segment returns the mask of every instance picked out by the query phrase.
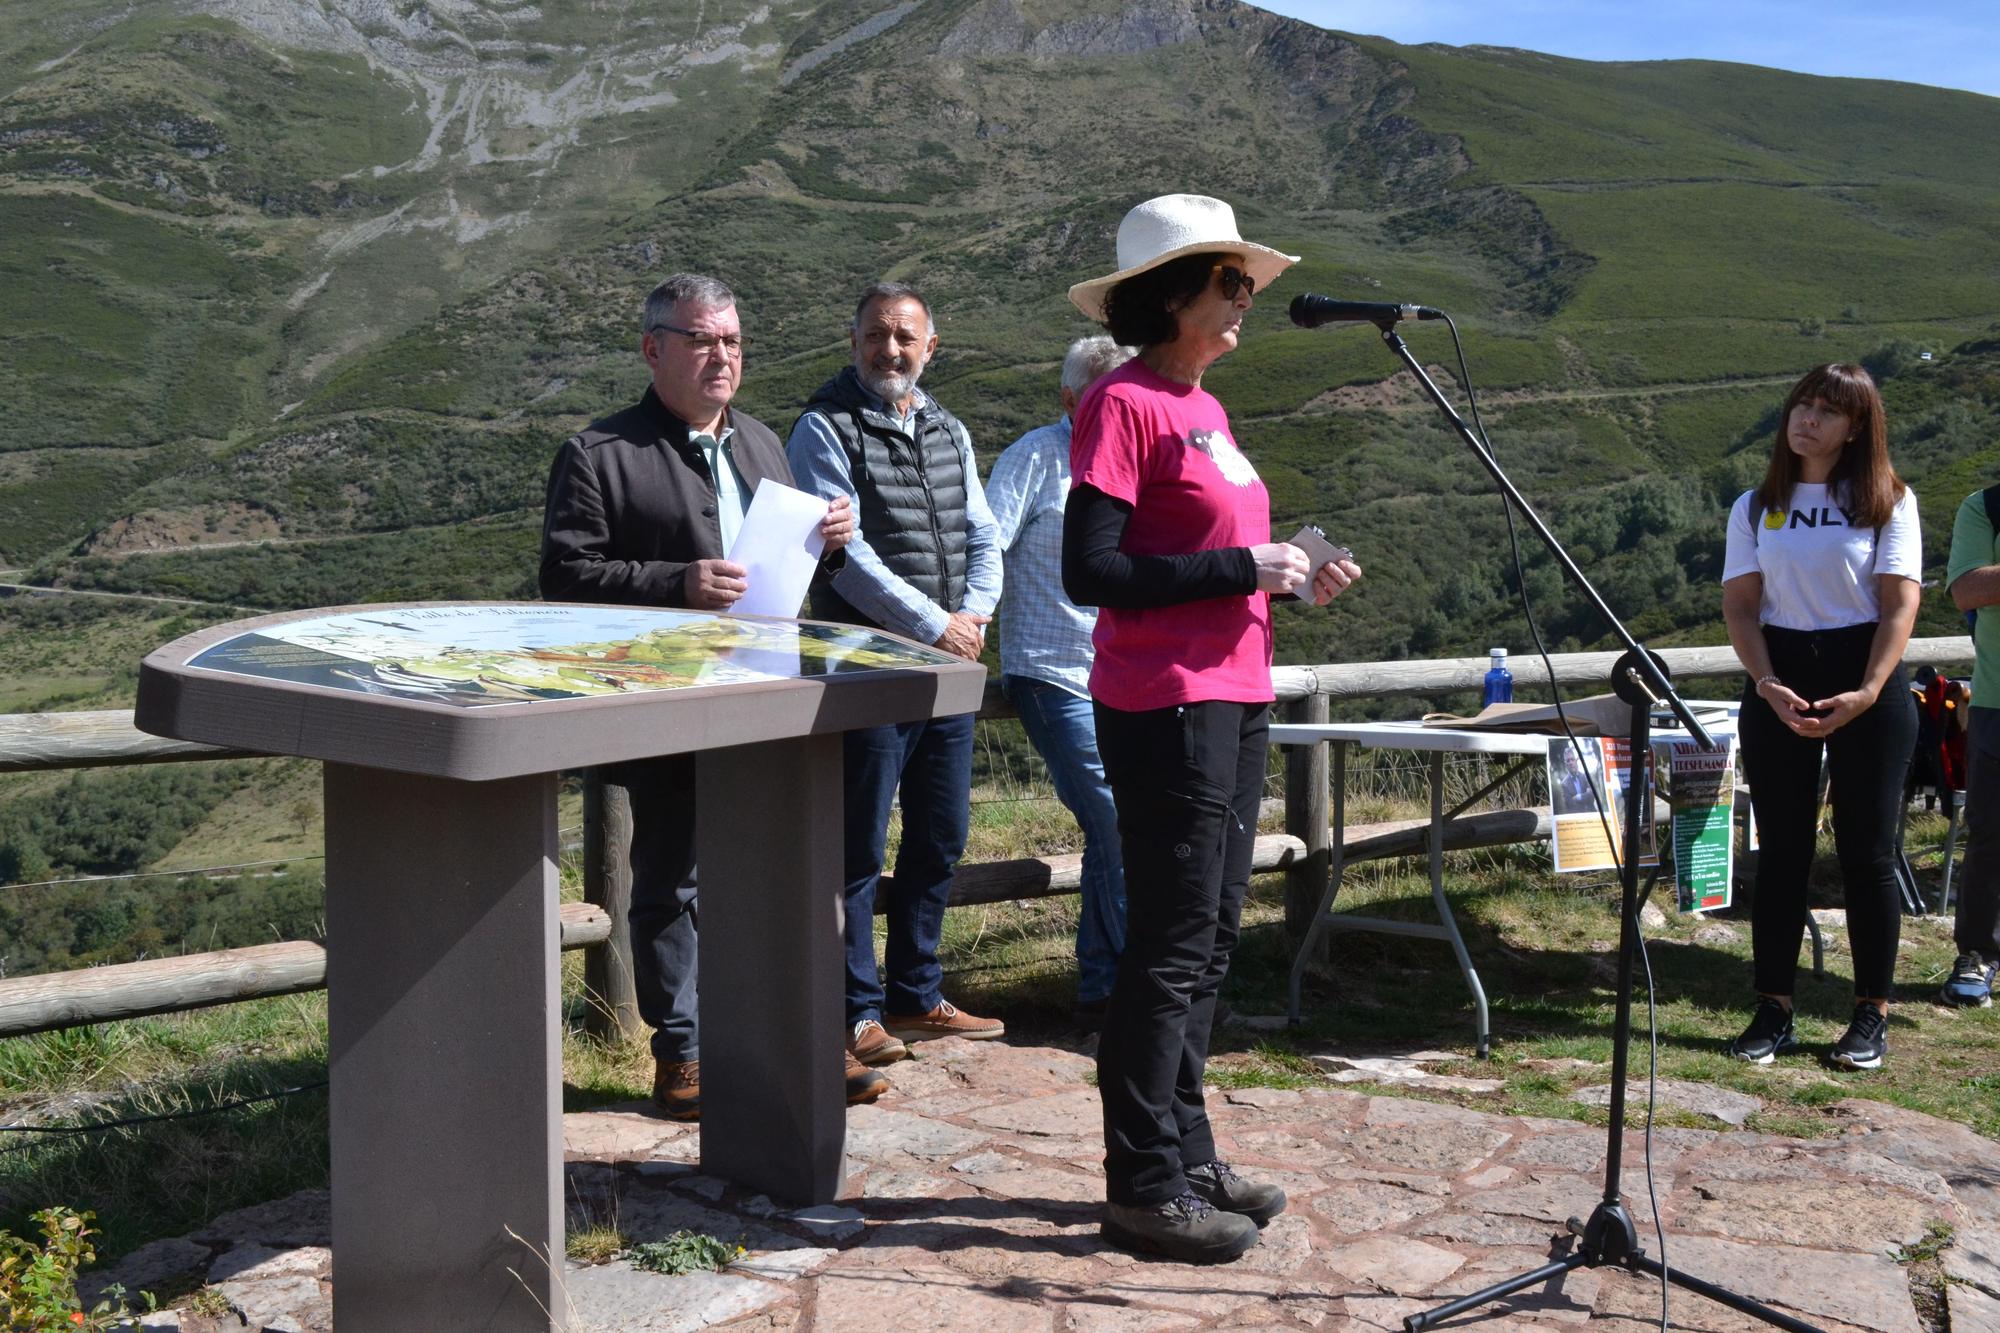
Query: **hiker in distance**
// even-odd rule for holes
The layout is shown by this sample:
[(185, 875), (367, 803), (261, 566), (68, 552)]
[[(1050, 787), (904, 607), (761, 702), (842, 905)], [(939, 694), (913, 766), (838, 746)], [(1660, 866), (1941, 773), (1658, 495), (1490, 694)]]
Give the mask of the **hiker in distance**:
[(1302, 594), (1323, 605), (1361, 576), (1351, 559), (1312, 567), (1301, 548), (1271, 540), (1269, 494), (1236, 443), (1223, 407), (1200, 384), (1207, 367), (1235, 347), (1253, 298), (1297, 258), (1241, 239), (1229, 204), (1199, 195), (1167, 195), (1134, 206), (1117, 229), (1117, 271), (1070, 288), (1071, 302), (1138, 355), (1086, 391), (1075, 415), (1063, 554), (1064, 583), (1075, 604), (1099, 608), (1090, 684), (1097, 740), (1115, 800), (1126, 876), (1127, 936), (1098, 1044), (1098, 1081), (1104, 1116), (1107, 1240), (1189, 1261), (1223, 1261), (1244, 1253), (1286, 1202), (1280, 1188), (1240, 1177), (1218, 1158), (1201, 1091), (1211, 1028), (1248, 884), (1267, 750), (1273, 645), (1270, 597)]
[(1748, 676), (1738, 724), (1743, 761), (1761, 841), (1752, 911), (1754, 1015), (1729, 1050), (1737, 1058), (1764, 1065), (1796, 1047), (1793, 996), (1818, 816), (1822, 754), (1830, 771), (1832, 812), (1853, 959), (1856, 1002), (1851, 1021), (1826, 1058), (1836, 1068), (1873, 1069), (1882, 1065), (1901, 914), (1894, 845), (1917, 727), (1916, 709), (1901, 662), (1918, 610), (1922, 556), (1917, 501), (1888, 460), (1884, 407), (1873, 379), (1859, 365), (1817, 366), (1794, 385), (1784, 403), (1764, 480), (1736, 500), (1728, 519), (1722, 599), (1729, 639)]
[[(644, 304), (640, 349), (652, 381), (639, 403), (589, 425), (560, 447), (549, 480), (538, 585), (545, 599), (725, 611), (747, 590), (745, 568), (724, 559), (757, 485), (766, 477), (790, 485), (793, 476), (774, 432), (730, 405), (742, 378), (746, 342), (731, 288), (716, 278), (683, 272), (658, 283)], [(674, 1119), (695, 1120), (700, 1113), (694, 755), (688, 754), (608, 766), (603, 780), (628, 789), (632, 811), (630, 924), (640, 1016), (653, 1027), (654, 1099)], [(851, 506), (842, 498), (831, 500), (820, 526), (831, 566), (856, 530)], [(847, 1092), (850, 1102), (872, 1101), (888, 1086), (883, 1075), (848, 1061)]]
[[(860, 294), (850, 332), (852, 364), (816, 391), (787, 439), (789, 459), (802, 487), (832, 501), (851, 500), (859, 527), (842, 568), (816, 580), (811, 594), (814, 618), (880, 628), (976, 662), (1001, 589), (1002, 559), (965, 426), (917, 385), (939, 342), (930, 305), (913, 286), (881, 281)], [(998, 1038), (1003, 1023), (961, 1012), (943, 994), (938, 949), (950, 886), (969, 833), (974, 718), (967, 714), (848, 731), (843, 738), (846, 1005), (850, 1055), (869, 1067), (892, 1063), (908, 1054), (906, 1043), (941, 1037)], [(903, 819), (882, 968), (878, 970), (873, 931), (875, 896), (884, 866), (888, 821), (900, 786)]]
[(1130, 359), (1134, 352), (1102, 334), (1074, 341), (1061, 364), (1058, 393), (1063, 412), (1059, 421), (1032, 429), (1000, 454), (987, 478), (987, 490), (1003, 551), (1005, 578), (1000, 608), (1001, 688), (1017, 710), (1027, 736), (1045, 762), (1057, 795), (1076, 820), (1084, 837), (1080, 903), (1075, 951), (1078, 966), (1076, 1016), (1089, 1029), (1101, 1025), (1125, 939), (1125, 889), (1115, 806), (1098, 751), (1089, 688), (1096, 611), (1076, 606), (1063, 591), (1061, 565), (1063, 515), (1070, 487), (1071, 422), (1079, 400), (1093, 382)]

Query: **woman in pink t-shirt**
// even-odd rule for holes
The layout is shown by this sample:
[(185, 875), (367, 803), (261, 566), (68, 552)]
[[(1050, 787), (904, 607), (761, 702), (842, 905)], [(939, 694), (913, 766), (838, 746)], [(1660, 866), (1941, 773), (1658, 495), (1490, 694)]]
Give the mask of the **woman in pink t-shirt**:
[(1172, 194), (1134, 207), (1118, 228), (1119, 272), (1071, 288), (1071, 301), (1139, 354), (1092, 386), (1075, 411), (1063, 558), (1065, 589), (1077, 604), (1099, 607), (1090, 682), (1098, 744), (1116, 803), (1127, 885), (1127, 940), (1098, 1044), (1098, 1071), (1106, 1138), (1107, 1240), (1189, 1261), (1227, 1261), (1256, 1244), (1258, 1229), (1286, 1205), (1278, 1187), (1244, 1179), (1218, 1160), (1203, 1101), (1202, 1081), (1217, 995), (1235, 942), (1250, 869), (1268, 740), (1272, 648), (1269, 596), (1306, 594), (1323, 605), (1361, 574), (1352, 560), (1310, 568), (1303, 550), (1270, 539), (1269, 494), (1234, 440), (1222, 406), (1200, 386), (1206, 368), (1234, 347), (1253, 296), (1296, 259), (1241, 240), (1228, 204), (1202, 196)]

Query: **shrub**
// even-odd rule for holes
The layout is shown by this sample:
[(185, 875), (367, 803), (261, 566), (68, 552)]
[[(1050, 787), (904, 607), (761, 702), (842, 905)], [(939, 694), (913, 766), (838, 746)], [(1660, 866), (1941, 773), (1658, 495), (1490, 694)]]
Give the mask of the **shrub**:
[(682, 1230), (675, 1232), (664, 1240), (643, 1243), (632, 1248), (630, 1255), (635, 1266), (643, 1270), (670, 1275), (678, 1275), (699, 1271), (717, 1271), (746, 1252), (741, 1244), (732, 1245), (707, 1234)]
[[(104, 1330), (139, 1327), (139, 1319), (126, 1305), (123, 1289), (115, 1286), (89, 1310), (85, 1310), (75, 1287), (80, 1270), (95, 1261), (93, 1212), (77, 1213), (65, 1207), (51, 1207), (33, 1215), (44, 1233), (41, 1243), (0, 1230), (0, 1328), (21, 1333), (54, 1333), (58, 1330)], [(157, 1304), (149, 1294), (144, 1299), (149, 1312)]]

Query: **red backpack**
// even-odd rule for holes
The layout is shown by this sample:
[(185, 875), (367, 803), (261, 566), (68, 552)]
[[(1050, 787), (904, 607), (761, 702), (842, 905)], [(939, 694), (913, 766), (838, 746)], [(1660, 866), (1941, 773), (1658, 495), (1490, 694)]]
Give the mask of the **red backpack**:
[(1910, 771), (1909, 790), (1925, 792), (1927, 799), (1939, 799), (1948, 811), (1954, 803), (1952, 793), (1964, 790), (1966, 779), (1966, 736), (1972, 692), (1968, 681), (1950, 678), (1927, 665), (1917, 671), (1910, 687), (1918, 705), (1918, 730)]

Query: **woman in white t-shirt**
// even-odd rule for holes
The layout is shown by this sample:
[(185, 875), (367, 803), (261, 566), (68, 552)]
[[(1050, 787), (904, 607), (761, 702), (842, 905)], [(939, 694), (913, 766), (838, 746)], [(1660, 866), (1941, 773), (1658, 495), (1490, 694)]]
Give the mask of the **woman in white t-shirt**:
[(1857, 1000), (1851, 1023), (1829, 1054), (1830, 1063), (1853, 1070), (1879, 1067), (1886, 1052), (1886, 1018), (1900, 927), (1894, 843), (1918, 720), (1900, 662), (1917, 613), (1922, 548), (1915, 497), (1888, 461), (1884, 411), (1877, 386), (1861, 366), (1831, 364), (1805, 374), (1787, 396), (1765, 479), (1737, 500), (1729, 517), (1722, 604), (1732, 645), (1749, 676), (1738, 732), (1761, 841), (1753, 907), (1754, 987), (1761, 996), (1751, 1023), (1729, 1048), (1734, 1056), (1763, 1065), (1796, 1046), (1791, 999), (1807, 909), (1807, 880), (1813, 858), (1822, 750), (1830, 770), (1832, 816), (1844, 889)]

